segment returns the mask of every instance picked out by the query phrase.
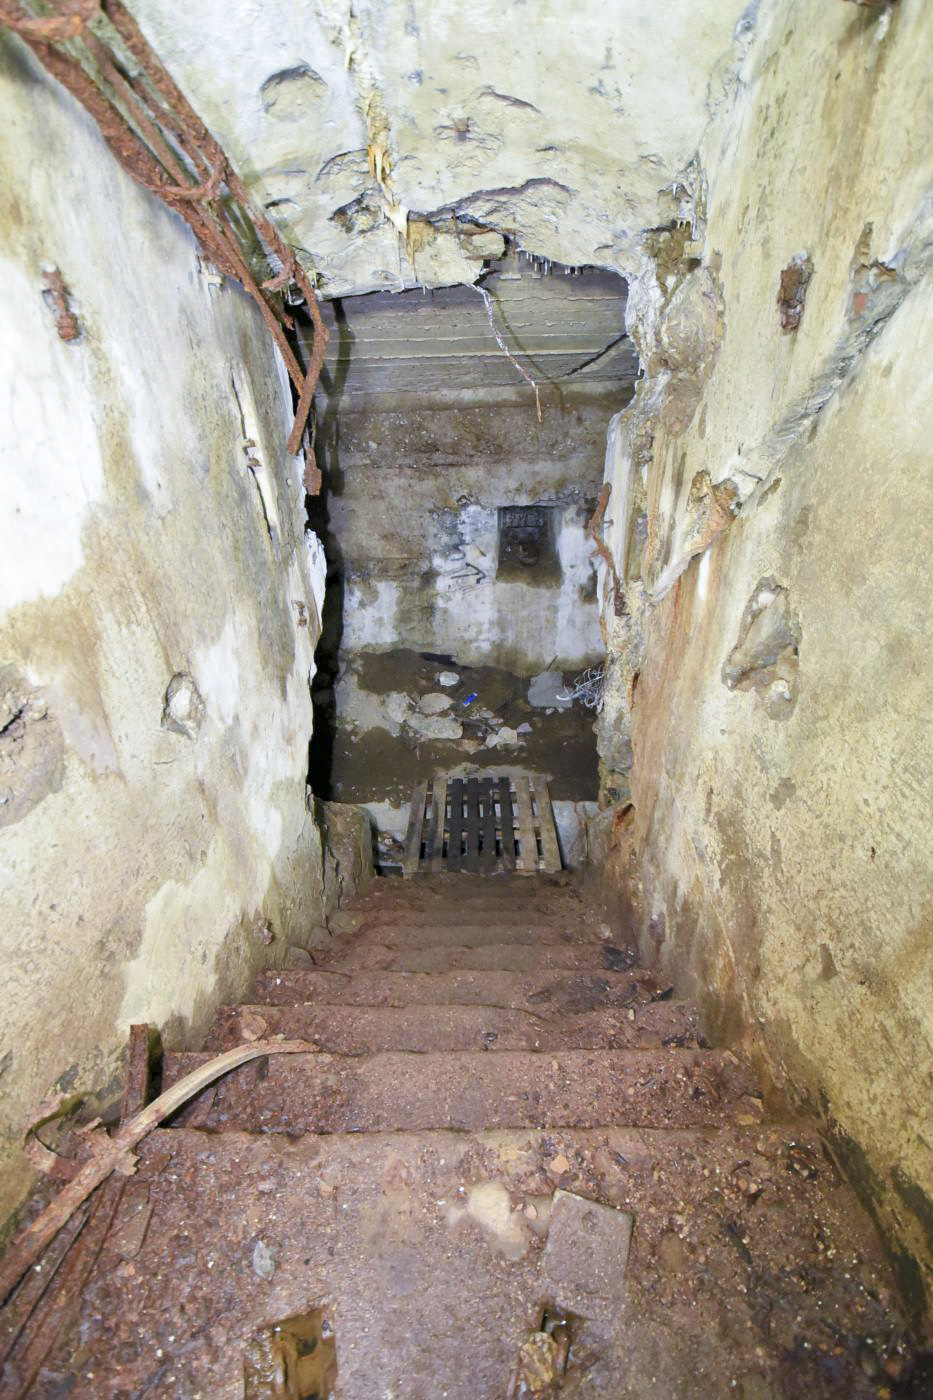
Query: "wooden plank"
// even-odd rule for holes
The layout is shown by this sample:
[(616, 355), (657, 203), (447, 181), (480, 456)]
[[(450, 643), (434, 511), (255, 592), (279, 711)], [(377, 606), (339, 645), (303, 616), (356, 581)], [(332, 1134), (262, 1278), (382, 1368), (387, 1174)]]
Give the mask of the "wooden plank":
[(543, 861), (541, 868), (545, 871), (552, 872), (562, 870), (562, 864), (550, 796), (547, 782), (541, 774), (533, 774), (533, 785), (538, 813), (537, 820), (541, 838), (541, 846)]
[(439, 814), (438, 797), (438, 790), (440, 786), (442, 798), (446, 796), (446, 780), (435, 777), (431, 785), (431, 793), (428, 804), (427, 823), (424, 841), (424, 857), (420, 867), (423, 871), (433, 869), (436, 854), (443, 841), (443, 807)]
[(516, 866), (525, 874), (535, 874), (538, 870), (538, 860), (534, 821), (531, 803), (530, 783), (528, 777), (518, 776), (514, 779), (515, 793), (515, 803), (520, 853)]
[(484, 809), (481, 824), (483, 850), (480, 859), (480, 869), (485, 872), (495, 870), (497, 862), (496, 841), (495, 787), (494, 778), (485, 775), (480, 784), (482, 801)]
[(436, 820), (436, 828), (431, 850), (428, 868), (432, 874), (444, 871), (445, 865), (443, 852), (445, 831), (447, 826), (446, 811), (448, 796), (448, 781), (446, 777), (437, 777), (434, 782), (434, 794), (432, 804), (432, 826)]
[(502, 864), (504, 869), (511, 871), (515, 869), (516, 859), (514, 833), (515, 819), (512, 803), (510, 781), (508, 777), (503, 776), (498, 779), (498, 791), (500, 806), (500, 827), (502, 835)]
[(427, 781), (423, 780), (416, 785), (412, 798), (402, 866), (404, 876), (408, 877), (417, 873), (419, 867), (427, 791)]
[(460, 778), (449, 780), (448, 787), (451, 809), (449, 827), (449, 840), (446, 867), (452, 871), (461, 869), (461, 848), (464, 829), (463, 812), (463, 782)]

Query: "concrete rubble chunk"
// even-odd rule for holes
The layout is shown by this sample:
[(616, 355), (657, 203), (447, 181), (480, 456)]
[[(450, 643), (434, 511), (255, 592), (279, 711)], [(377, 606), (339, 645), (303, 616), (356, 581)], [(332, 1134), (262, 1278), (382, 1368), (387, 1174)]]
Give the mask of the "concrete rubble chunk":
[(407, 718), (411, 705), (410, 697), (401, 692), (392, 692), (386, 697), (384, 707), (389, 716), (399, 724)]
[(528, 701), (533, 707), (546, 709), (555, 708), (563, 710), (571, 708), (572, 704), (571, 700), (559, 698), (567, 692), (561, 671), (547, 670), (534, 676), (530, 682), (527, 694)]
[(336, 935), (354, 933), (365, 921), (365, 912), (357, 910), (338, 910), (329, 915), (328, 926), (330, 933)]
[(515, 747), (523, 742), (522, 738), (516, 730), (508, 726), (503, 725), (495, 734), (487, 739), (487, 747)]
[(419, 707), (424, 715), (436, 715), (449, 708), (453, 704), (452, 697), (438, 692), (432, 692), (420, 697)]
[(407, 717), (407, 725), (422, 737), (430, 739), (452, 739), (457, 740), (462, 738), (463, 732), (461, 722), (443, 715), (421, 715), (413, 713)]
[(633, 1215), (559, 1189), (555, 1192), (547, 1243), (543, 1258), (543, 1272), (555, 1301), (561, 1308), (604, 1323), (611, 1323), (622, 1305), (626, 1270), (633, 1226)]

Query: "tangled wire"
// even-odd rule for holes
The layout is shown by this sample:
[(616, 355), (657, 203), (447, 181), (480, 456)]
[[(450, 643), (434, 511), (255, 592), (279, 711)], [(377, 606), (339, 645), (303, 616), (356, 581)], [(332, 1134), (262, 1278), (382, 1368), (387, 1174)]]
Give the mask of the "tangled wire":
[(560, 702), (571, 702), (580, 701), (586, 708), (600, 713), (603, 704), (606, 674), (606, 664), (602, 663), (584, 671), (576, 678), (567, 692), (556, 697)]

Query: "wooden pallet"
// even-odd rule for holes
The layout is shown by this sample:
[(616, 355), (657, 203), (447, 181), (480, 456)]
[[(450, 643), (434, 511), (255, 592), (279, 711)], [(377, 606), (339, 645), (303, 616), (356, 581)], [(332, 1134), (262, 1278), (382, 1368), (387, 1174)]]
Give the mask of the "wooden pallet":
[(461, 871), (477, 874), (505, 870), (528, 874), (561, 870), (561, 860), (547, 782), (540, 774), (526, 773), (503, 776), (481, 773), (467, 777), (439, 776), (416, 785), (411, 804), (403, 869), (405, 876), (428, 872)]

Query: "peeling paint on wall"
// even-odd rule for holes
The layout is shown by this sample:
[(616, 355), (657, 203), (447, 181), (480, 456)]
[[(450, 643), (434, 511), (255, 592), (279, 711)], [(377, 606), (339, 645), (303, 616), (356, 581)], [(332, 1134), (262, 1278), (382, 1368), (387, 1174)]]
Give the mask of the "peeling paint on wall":
[[(17, 1142), (31, 1109), (58, 1083), (87, 1092), (100, 1107), (114, 1091), (129, 1022), (150, 1021), (171, 1045), (194, 1044), (218, 1001), (243, 995), (255, 969), (285, 956), (289, 942), (304, 943), (324, 897), (320, 833), (306, 804), (307, 747), (313, 723), (309, 687), (321, 600), (320, 552), (306, 544), (304, 500), (297, 463), (281, 454), (291, 418), (290, 394), (253, 308), (235, 291), (207, 283), (188, 228), (124, 175), (81, 110), (37, 70), (16, 40), (0, 38), (0, 103), (6, 136), (0, 161), (0, 258), (5, 334), (0, 340), (0, 377), (5, 389), (4, 495), (0, 521), (0, 947), (6, 978), (0, 1025), (4, 1097), (0, 1137), (0, 1218), (16, 1204), (28, 1176)], [(48, 267), (59, 268), (69, 307), (47, 305)], [(61, 335), (68, 307), (79, 315), (80, 336)]]

